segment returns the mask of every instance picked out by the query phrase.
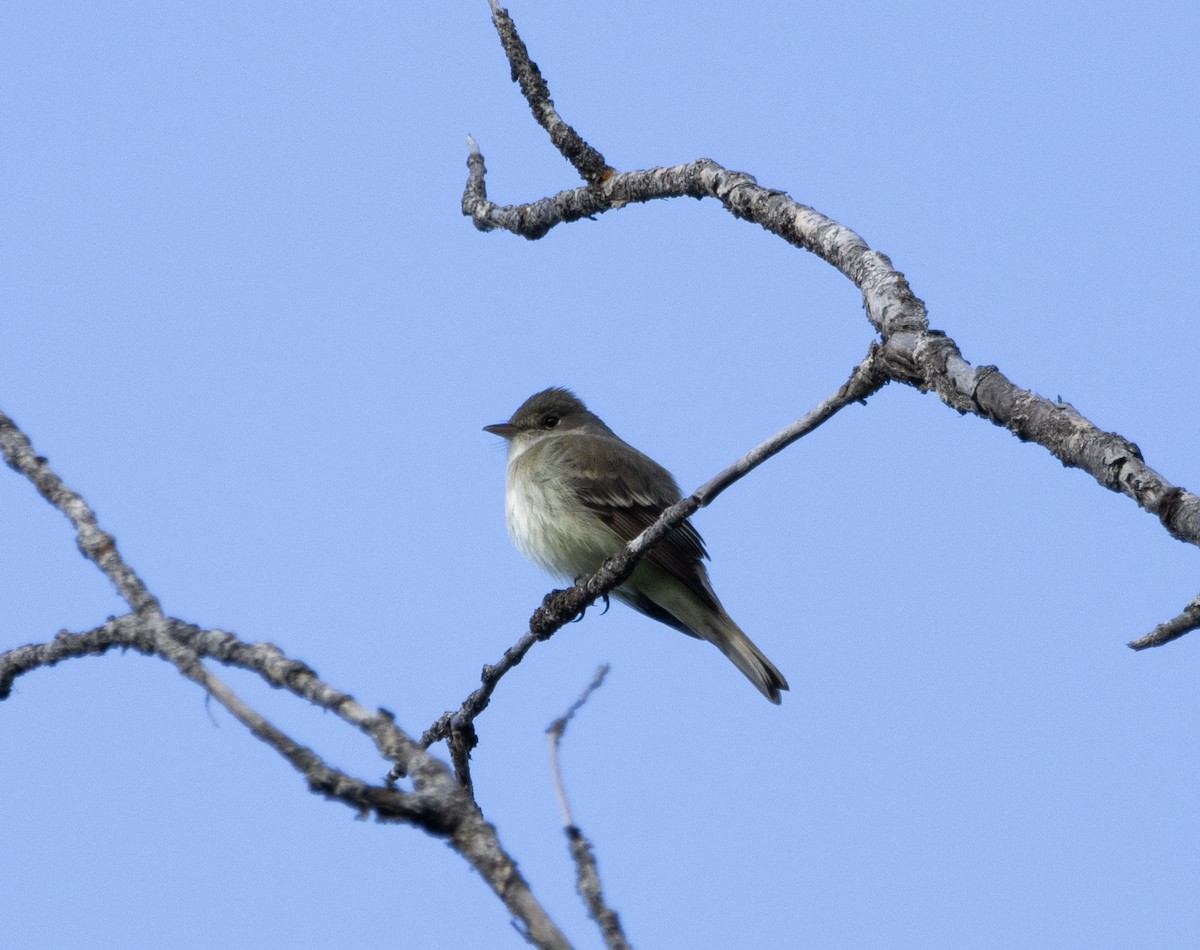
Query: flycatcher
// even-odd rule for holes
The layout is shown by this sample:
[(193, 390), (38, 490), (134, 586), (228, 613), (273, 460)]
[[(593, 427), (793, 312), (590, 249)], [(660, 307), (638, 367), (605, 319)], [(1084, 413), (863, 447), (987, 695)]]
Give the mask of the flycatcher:
[[(509, 441), (505, 506), (507, 528), (517, 548), (551, 574), (572, 580), (591, 573), (656, 520), (662, 511), (682, 498), (677, 483), (667, 470), (619, 438), (569, 390), (553, 387), (528, 398), (507, 422), (483, 427)], [(785, 678), (728, 615), (713, 590), (702, 561), (707, 555), (701, 538), (690, 522), (684, 522), (649, 551), (626, 581), (612, 592), (617, 598), (650, 617), (719, 648), (772, 703), (780, 703), (780, 691), (789, 689)]]

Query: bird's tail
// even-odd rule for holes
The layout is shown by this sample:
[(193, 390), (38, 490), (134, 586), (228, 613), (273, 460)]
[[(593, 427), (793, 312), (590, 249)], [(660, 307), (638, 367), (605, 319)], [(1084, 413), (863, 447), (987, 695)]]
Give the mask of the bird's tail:
[(790, 689), (784, 676), (722, 609), (718, 623), (715, 616), (704, 636), (722, 651), (771, 703), (780, 704), (781, 700), (780, 691)]
[(638, 585), (624, 585), (614, 590), (614, 595), (642, 613), (692, 636), (709, 641), (720, 649), (771, 703), (781, 704), (780, 691), (790, 689), (784, 676), (729, 616), (712, 590), (706, 574), (698, 561), (694, 562), (696, 573), (692, 584), (681, 583), (678, 577), (643, 561), (634, 577)]

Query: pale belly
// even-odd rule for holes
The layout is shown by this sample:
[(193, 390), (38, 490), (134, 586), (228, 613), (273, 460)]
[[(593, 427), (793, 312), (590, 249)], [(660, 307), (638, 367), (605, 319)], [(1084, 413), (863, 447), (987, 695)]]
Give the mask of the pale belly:
[(523, 553), (549, 573), (570, 580), (595, 571), (605, 559), (622, 547), (622, 542), (604, 523), (578, 504), (569, 493), (551, 487), (536, 478), (525, 478), (518, 481), (509, 478), (505, 502), (507, 527), (514, 543)]

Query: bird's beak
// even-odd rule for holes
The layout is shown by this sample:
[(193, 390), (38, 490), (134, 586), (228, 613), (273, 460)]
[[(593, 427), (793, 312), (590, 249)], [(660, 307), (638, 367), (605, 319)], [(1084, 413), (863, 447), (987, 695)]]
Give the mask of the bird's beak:
[(510, 440), (518, 433), (518, 427), (508, 423), (501, 423), (484, 426), (483, 431), (498, 435)]

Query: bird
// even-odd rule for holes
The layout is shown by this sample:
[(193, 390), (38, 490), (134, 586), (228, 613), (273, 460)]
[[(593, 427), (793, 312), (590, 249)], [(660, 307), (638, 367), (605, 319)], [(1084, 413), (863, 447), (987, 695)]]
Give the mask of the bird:
[[(504, 422), (485, 426), (483, 430), (503, 437), (508, 443), (505, 501), (506, 527), (517, 549), (547, 572), (573, 582), (594, 571), (658, 518), (663, 510), (682, 499), (678, 484), (668, 470), (621, 439), (568, 388), (552, 387), (532, 395)], [(780, 704), (780, 692), (789, 688), (785, 677), (729, 616), (714, 591), (703, 561), (708, 557), (703, 540), (690, 521), (685, 521), (649, 550), (628, 579), (611, 592), (619, 601), (670, 627), (715, 645), (771, 703)]]

